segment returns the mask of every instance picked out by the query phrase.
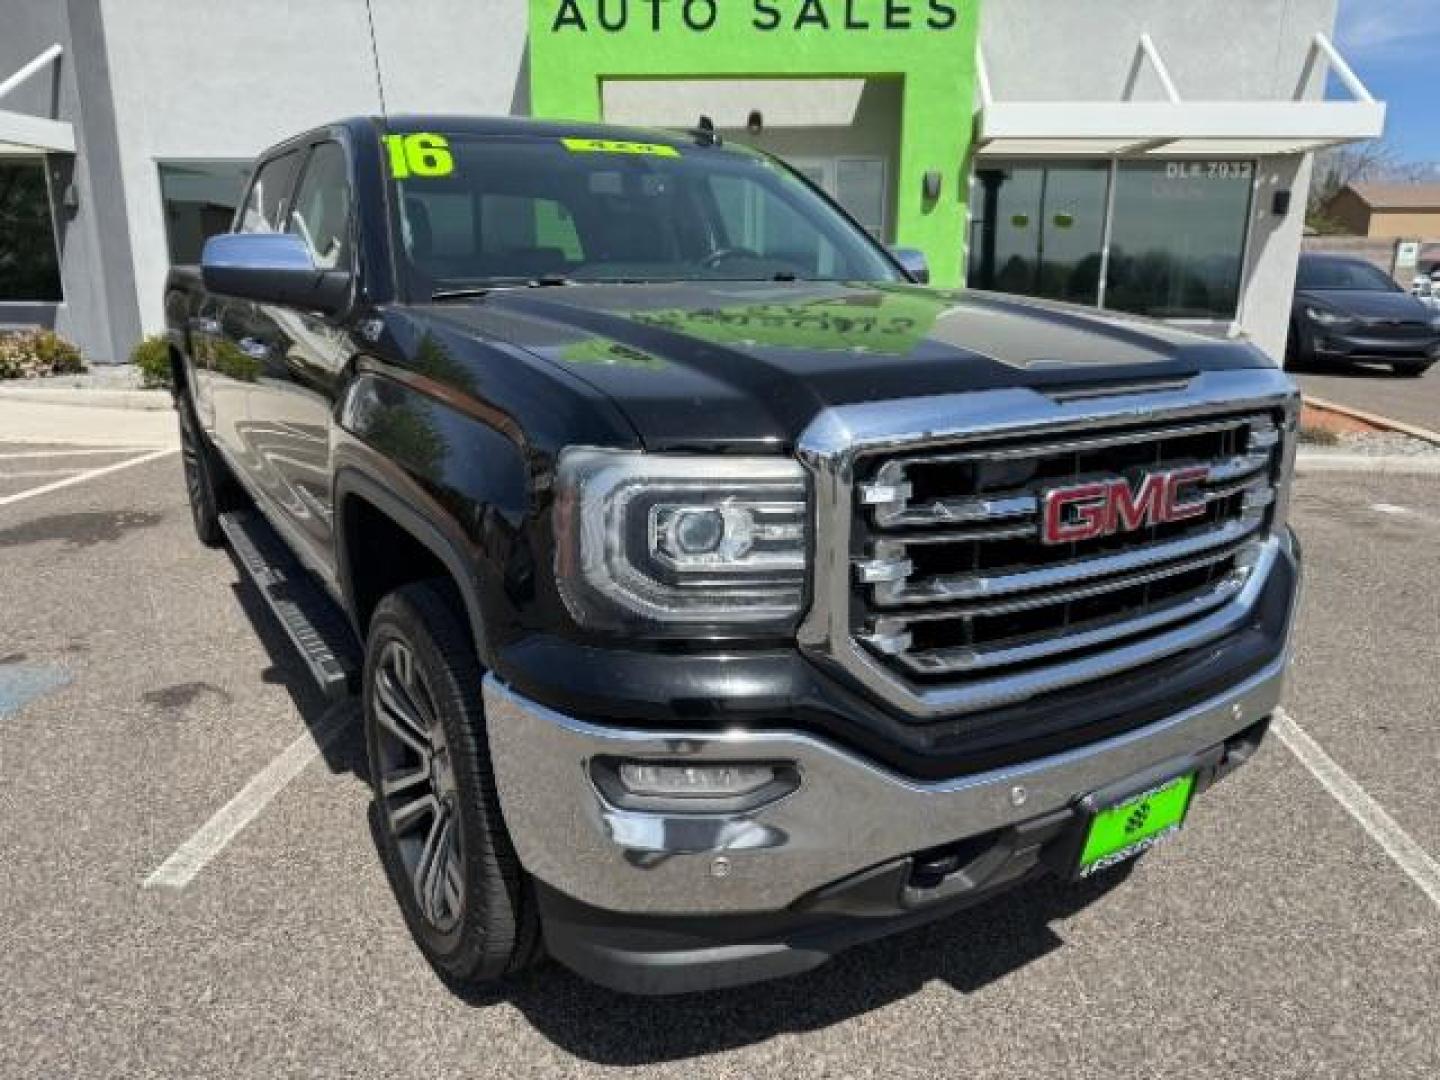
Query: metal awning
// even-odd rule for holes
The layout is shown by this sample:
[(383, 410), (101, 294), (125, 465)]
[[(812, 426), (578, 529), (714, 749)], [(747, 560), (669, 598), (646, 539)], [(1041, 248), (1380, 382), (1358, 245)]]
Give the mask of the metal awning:
[[(32, 155), (58, 152), (75, 153), (75, 142), (73, 128), (68, 122), (0, 109), (0, 156)], [(0, 83), (0, 100), (20, 85), (59, 58), (63, 50), (59, 44), (54, 44)]]
[[(1302, 79), (1293, 101), (1185, 101), (1149, 33), (1141, 35), (1134, 68), (1123, 98), (1118, 101), (1007, 102), (994, 97), (983, 49), (978, 56), (980, 103), (979, 152), (983, 157), (1067, 156), (1165, 156), (1244, 157), (1308, 152), (1355, 141), (1378, 138), (1383, 132), (1387, 106), (1377, 101), (1323, 33), (1316, 33), (1306, 65), (1307, 76), (1323, 58), (1353, 97), (1352, 101), (1306, 100), (1303, 96), (1306, 79)], [(1135, 101), (1131, 99), (1141, 67), (1148, 61), (1165, 92), (1165, 101)]]

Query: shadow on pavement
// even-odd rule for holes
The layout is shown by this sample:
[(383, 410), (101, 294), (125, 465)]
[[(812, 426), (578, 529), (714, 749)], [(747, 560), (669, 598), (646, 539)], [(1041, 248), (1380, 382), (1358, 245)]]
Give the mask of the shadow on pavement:
[[(236, 599), (268, 654), (271, 665), (260, 673), (261, 680), (267, 684), (283, 686), (291, 698), (296, 710), (312, 733), (316, 733), (326, 766), (333, 774), (350, 773), (368, 785), (368, 772), (358, 699), (353, 698), (338, 702), (330, 700), (321, 693), (277, 621), (249, 578), (236, 561), (238, 580), (230, 585)], [(353, 722), (346, 723), (338, 735), (326, 738), (322, 729), (329, 727), (331, 717), (342, 711), (349, 711)], [(226, 548), (233, 561), (236, 557)]]
[(569, 1053), (596, 1064), (624, 1067), (671, 1061), (752, 1045), (784, 1033), (820, 1030), (905, 999), (937, 979), (962, 994), (970, 994), (1063, 946), (1063, 941), (1050, 927), (1050, 922), (1072, 915), (1105, 895), (1128, 876), (1128, 869), (1102, 879), (1073, 885), (1048, 877), (937, 923), (851, 949), (819, 969), (798, 976), (736, 989), (671, 998), (641, 998), (617, 994), (586, 982), (552, 961), (466, 1000), (477, 1009), (505, 1003), (519, 1010), (539, 1032)]

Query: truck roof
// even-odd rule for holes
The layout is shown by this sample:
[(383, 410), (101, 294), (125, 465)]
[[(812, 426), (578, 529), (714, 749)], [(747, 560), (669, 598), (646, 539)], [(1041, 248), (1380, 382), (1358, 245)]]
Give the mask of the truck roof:
[(697, 137), (692, 133), (659, 129), (562, 120), (540, 120), (529, 118), (426, 113), (382, 116), (354, 116), (319, 125), (277, 143), (258, 154), (256, 159), (263, 159), (295, 144), (309, 140), (319, 133), (345, 127), (357, 135), (382, 130), (405, 134), (442, 130), (449, 133), (499, 137), (578, 137), (649, 143), (683, 148), (697, 146)]

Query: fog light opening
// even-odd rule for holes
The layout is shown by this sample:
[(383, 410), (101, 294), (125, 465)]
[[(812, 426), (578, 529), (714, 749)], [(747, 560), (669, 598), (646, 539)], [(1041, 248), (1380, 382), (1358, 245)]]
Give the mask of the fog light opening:
[(777, 771), (772, 765), (721, 765), (703, 766), (658, 764), (642, 762), (623, 762), (619, 768), (620, 781), (630, 794), (642, 797), (673, 798), (735, 798), (752, 794), (777, 780)]
[(782, 798), (800, 787), (800, 775), (793, 762), (695, 762), (609, 758), (592, 761), (591, 773), (598, 792), (610, 803), (620, 808), (663, 813), (719, 814), (748, 812)]

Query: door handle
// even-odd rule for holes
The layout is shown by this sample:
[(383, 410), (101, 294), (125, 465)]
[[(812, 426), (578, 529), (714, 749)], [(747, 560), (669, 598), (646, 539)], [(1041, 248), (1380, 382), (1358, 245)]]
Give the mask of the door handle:
[(238, 342), (238, 346), (243, 353), (252, 359), (263, 360), (269, 356), (271, 348), (263, 342), (253, 337), (243, 337)]
[(222, 326), (218, 320), (207, 317), (195, 317), (190, 320), (190, 327), (194, 332), (202, 334), (217, 335), (222, 333)]

